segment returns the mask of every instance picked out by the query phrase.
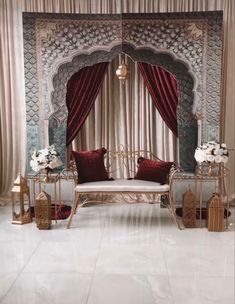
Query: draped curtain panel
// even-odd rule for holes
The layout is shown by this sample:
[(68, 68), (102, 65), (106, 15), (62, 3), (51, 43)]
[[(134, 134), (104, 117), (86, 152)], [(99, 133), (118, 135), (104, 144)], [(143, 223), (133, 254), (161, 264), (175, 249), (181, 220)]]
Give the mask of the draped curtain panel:
[[(212, 0), (208, 1), (202, 0), (132, 0), (96, 0), (53, 0), (49, 1), (41, 0), (0, 0), (0, 196), (8, 193), (18, 172), (25, 173), (26, 138), (25, 107), (24, 76), (23, 60), (22, 21), (22, 12), (78, 13), (134, 13), (183, 12), (200, 11), (223, 10), (224, 26), (223, 76), (224, 74), (222, 103), (223, 111), (221, 140), (226, 142), (229, 148), (235, 148), (233, 131), (235, 127), (234, 113), (235, 105), (234, 101), (235, 91), (234, 81), (235, 67), (235, 1), (229, 0)], [(234, 151), (231, 150), (228, 165), (229, 168), (233, 168), (231, 171), (231, 191), (235, 194), (235, 162)]]
[(80, 130), (93, 106), (101, 86), (109, 63), (107, 62), (103, 62), (95, 65), (86, 67), (81, 70), (77, 73), (72, 76), (67, 85), (67, 91), (66, 102), (68, 111), (67, 130), (67, 146), (70, 144)]
[(176, 136), (178, 135), (177, 126), (177, 114), (178, 96), (179, 96), (177, 87), (177, 83), (173, 75), (162, 68), (157, 66), (141, 62), (139, 62), (138, 65), (146, 85), (148, 89), (153, 101), (161, 116), (166, 124)]
[[(160, 115), (155, 106), (150, 95), (139, 70), (137, 62), (133, 62), (128, 56), (119, 55), (110, 63), (102, 85), (96, 101), (92, 109), (79, 133), (75, 138), (73, 142), (73, 149), (78, 150), (89, 150), (104, 147), (110, 150), (119, 150), (124, 148), (131, 152), (137, 150), (149, 150), (163, 160), (173, 160), (177, 161), (177, 138), (167, 126)], [(124, 83), (117, 78), (115, 71), (124, 58), (128, 68), (128, 78)]]

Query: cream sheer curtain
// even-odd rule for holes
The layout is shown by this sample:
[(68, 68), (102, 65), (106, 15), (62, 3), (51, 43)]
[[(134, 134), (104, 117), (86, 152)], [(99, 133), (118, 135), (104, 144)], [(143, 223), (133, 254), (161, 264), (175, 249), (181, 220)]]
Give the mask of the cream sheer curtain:
[(24, 173), (25, 167), (25, 161), (26, 149), (25, 145), (26, 141), (25, 111), (24, 86), (24, 78), (23, 49), (21, 5), (20, 5), (19, 1), (5, 1), (1, 0), (0, 5), (0, 195), (8, 192), (9, 188), (19, 172)]
[[(6, 194), (9, 190), (18, 172), (24, 173), (25, 163), (25, 141), (26, 143), (25, 122), (24, 83), (22, 29), (22, 12), (40, 12), (71, 13), (91, 13), (162, 12), (199, 11), (212, 10), (223, 10), (224, 14), (224, 59), (223, 57), (224, 77), (222, 102), (223, 108), (223, 116), (221, 138), (230, 148), (234, 148), (234, 132), (235, 128), (234, 117), (234, 98), (235, 94), (234, 77), (235, 58), (234, 49), (235, 25), (235, 4), (233, 0), (132, 0), (20, 0), (0, 0), (0, 114), (0, 195)], [(235, 166), (234, 151), (231, 151), (228, 166), (231, 170), (231, 180), (232, 192), (235, 193), (235, 185), (234, 170)]]
[(125, 62), (128, 67), (128, 78), (124, 83), (117, 78), (115, 71), (123, 58), (123, 54), (118, 56), (110, 63), (103, 85), (95, 103), (95, 107), (90, 113), (84, 125), (73, 143), (73, 148), (77, 150), (85, 150), (94, 149), (103, 146), (111, 150), (118, 150), (123, 147), (128, 148), (128, 151), (147, 150), (153, 153), (163, 160), (177, 160), (177, 139), (165, 124), (155, 107), (148, 92), (138, 68), (137, 63), (133, 62), (128, 56), (125, 56)]

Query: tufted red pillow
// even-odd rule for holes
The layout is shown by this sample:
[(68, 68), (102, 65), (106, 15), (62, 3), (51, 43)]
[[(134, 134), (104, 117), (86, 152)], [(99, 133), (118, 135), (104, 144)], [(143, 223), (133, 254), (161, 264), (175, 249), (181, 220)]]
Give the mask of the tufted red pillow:
[(76, 151), (72, 151), (73, 156), (75, 160), (78, 174), (78, 183), (91, 182), (98, 181), (109, 180), (109, 177), (104, 165), (104, 155), (105, 155), (107, 151), (105, 148), (89, 151), (82, 151), (78, 152)]
[(150, 181), (159, 182), (157, 183), (163, 184), (167, 183), (168, 175), (173, 162), (158, 161), (147, 159), (140, 157), (138, 160), (138, 170), (134, 178), (135, 179), (145, 180)]

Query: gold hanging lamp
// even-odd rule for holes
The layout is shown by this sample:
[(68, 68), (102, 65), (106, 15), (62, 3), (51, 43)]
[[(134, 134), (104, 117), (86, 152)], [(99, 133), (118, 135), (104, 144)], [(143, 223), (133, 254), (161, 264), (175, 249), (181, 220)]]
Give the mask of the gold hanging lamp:
[(128, 69), (124, 59), (122, 59), (121, 64), (122, 65), (119, 65), (116, 71), (116, 74), (119, 80), (123, 81), (123, 84), (127, 78), (128, 74)]

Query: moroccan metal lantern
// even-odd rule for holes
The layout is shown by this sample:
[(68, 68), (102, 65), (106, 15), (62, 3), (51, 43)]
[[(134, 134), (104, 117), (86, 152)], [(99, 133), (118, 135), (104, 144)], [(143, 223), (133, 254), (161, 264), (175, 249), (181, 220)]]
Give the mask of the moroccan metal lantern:
[[(13, 187), (11, 191), (12, 199), (12, 224), (20, 224), (20, 225), (32, 222), (31, 212), (30, 207), (30, 193), (29, 188), (27, 184), (27, 179), (25, 178), (20, 174), (19, 174), (14, 182), (14, 183)], [(18, 213), (16, 210), (17, 206), (19, 209)], [(27, 200), (24, 200), (25, 196), (27, 196)]]
[(38, 229), (51, 229), (51, 196), (44, 191), (43, 191), (39, 193), (35, 201), (35, 218), (36, 224)]
[(221, 232), (225, 230), (224, 211), (225, 211), (224, 208), (220, 195), (217, 193), (213, 193), (212, 197), (209, 200), (207, 204), (208, 206), (207, 211), (208, 209), (207, 223), (207, 227), (209, 231), (212, 231)]

